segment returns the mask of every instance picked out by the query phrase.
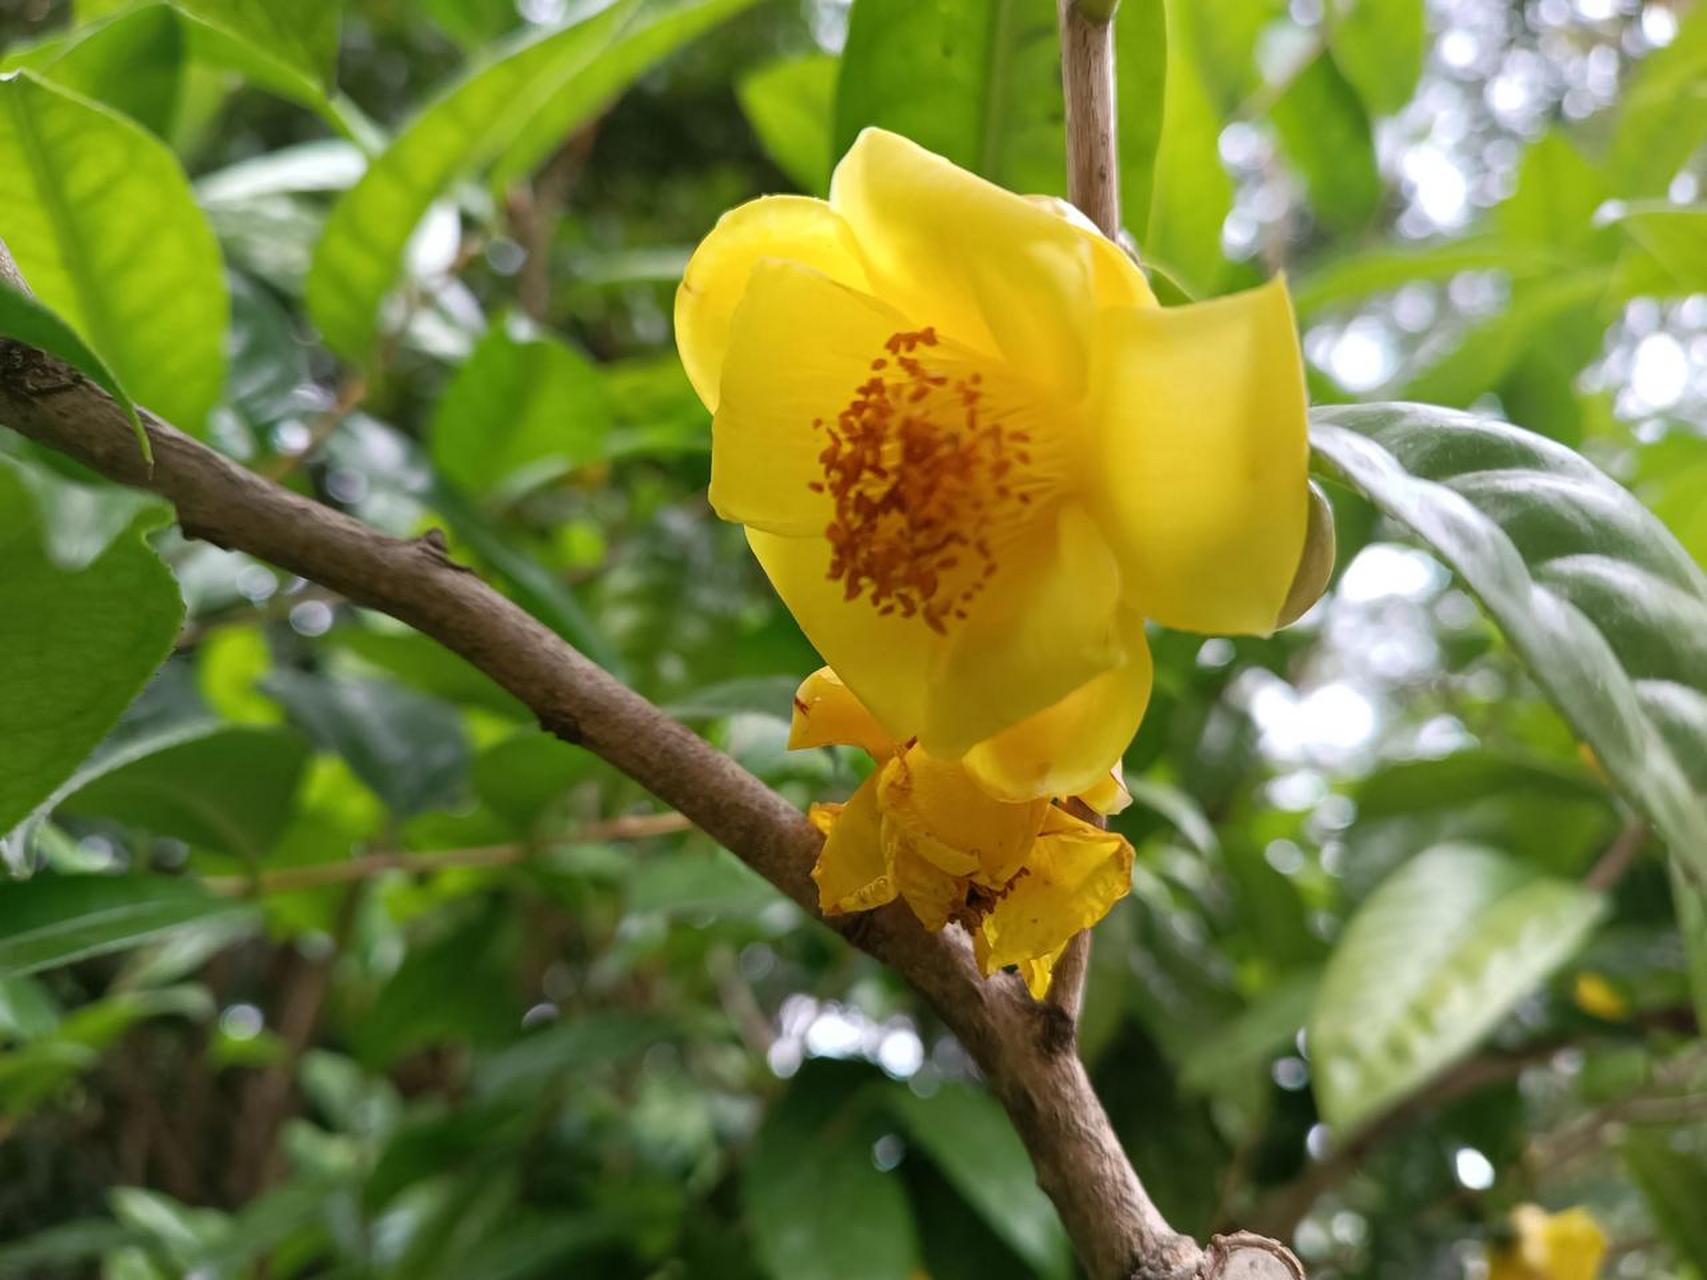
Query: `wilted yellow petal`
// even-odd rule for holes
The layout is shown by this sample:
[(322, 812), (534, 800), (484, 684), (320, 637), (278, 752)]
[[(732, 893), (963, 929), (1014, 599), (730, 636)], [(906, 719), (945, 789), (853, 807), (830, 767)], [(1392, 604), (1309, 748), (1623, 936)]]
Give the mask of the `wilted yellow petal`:
[(1018, 966), (1019, 972), (1034, 1000), (1043, 1000), (1051, 984), (1054, 967), (1065, 949), (1066, 943), (1054, 951), (1044, 956), (1020, 962)]
[(1046, 798), (1018, 804), (998, 802), (977, 785), (958, 762), (940, 761), (916, 745), (883, 770), (880, 792), (885, 834), (949, 875), (975, 878), (993, 888), (1006, 884), (1027, 856), (1050, 807)]
[(1091, 250), (1083, 233), (1052, 213), (965, 170), (895, 134), (867, 128), (834, 171), (829, 201), (851, 227), (869, 272), (872, 292), (894, 302), (920, 326), (927, 324), (989, 355), (999, 355), (1038, 387), (1077, 397), (1084, 389), (1087, 366), (1085, 332), (1097, 305)]
[(967, 882), (942, 870), (926, 859), (904, 847), (897, 850), (895, 856), (895, 880), (899, 892), (925, 928), (934, 931), (942, 929), (963, 907), (966, 899)]
[(1001, 900), (982, 923), (978, 959), (986, 974), (1008, 965), (1037, 960), (1058, 951), (1076, 933), (1094, 924), (1130, 890), (1134, 850), (1123, 836), (1093, 826), (1052, 807), (1021, 875), (1017, 876)]
[(852, 236), (841, 217), (824, 202), (800, 196), (774, 196), (754, 200), (724, 214), (691, 257), (675, 300), (675, 325), (677, 345), (688, 377), (709, 411), (719, 407), (722, 370), (733, 316), (747, 289), (753, 266), (763, 259), (781, 259), (811, 267), (855, 289), (867, 288), (867, 276)]
[(1141, 624), (1134, 618), (1127, 623), (1128, 655), (1124, 664), (1089, 681), (1057, 703), (973, 747), (964, 757), (967, 770), (991, 794), (1011, 802), (1045, 796), (1089, 795), (1115, 808), (1103, 808), (1087, 799), (1100, 812), (1113, 812), (1123, 805), (1124, 789), (1110, 773), (1138, 729), (1150, 697), (1153, 667)]
[(1105, 313), (1096, 408), (1100, 484), (1093, 505), (1119, 560), (1126, 597), (1146, 615), (1170, 627), (1221, 634), (1267, 634), (1274, 629), (1300, 561), (1308, 513), (1306, 411), (1302, 366), (1290, 303), (1282, 281), (1246, 292), (1180, 308), (1112, 309)]
[(765, 260), (751, 266), (743, 299), (735, 311), (722, 368), (721, 399), (713, 421), (710, 501), (721, 518), (778, 533), (821, 537), (834, 514), (819, 456), (827, 440), (822, 422), (833, 419), (868, 376), (871, 359), (904, 322), (891, 308), (812, 269), (783, 260)]
[[(895, 871), (883, 847), (878, 799), (876, 775), (866, 780), (835, 817), (811, 876), (819, 887), (820, 908), (826, 916), (864, 910), (883, 905), (896, 897)], [(814, 812), (814, 822), (820, 821), (818, 813)]]
[(880, 761), (893, 753), (896, 745), (878, 722), (833, 670), (826, 666), (813, 673), (799, 686), (793, 698), (793, 710), (788, 745), (791, 750), (833, 745), (859, 746)]
[[(1126, 632), (1137, 624), (1119, 610), (1120, 573), (1110, 548), (1084, 508), (1071, 502), (1060, 507), (1053, 532), (1010, 543), (971, 616), (949, 632), (950, 645), (939, 650), (930, 681), (928, 715), (919, 739), (940, 758), (959, 758), (978, 744), (1044, 710), (1087, 683), (1125, 663), (1135, 638)], [(1106, 768), (1112, 760), (1103, 758), (1094, 772)]]
[(1609, 1243), (1603, 1231), (1586, 1209), (1574, 1208), (1552, 1216), (1536, 1205), (1524, 1205), (1513, 1211), (1511, 1221), (1517, 1238), (1509, 1247), (1492, 1250), (1489, 1257), (1489, 1280), (1595, 1280)]

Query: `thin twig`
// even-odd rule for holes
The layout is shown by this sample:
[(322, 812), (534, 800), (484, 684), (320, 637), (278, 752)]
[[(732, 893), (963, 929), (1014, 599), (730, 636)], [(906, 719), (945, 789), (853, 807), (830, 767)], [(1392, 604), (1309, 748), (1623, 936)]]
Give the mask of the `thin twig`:
[(1632, 867), (1646, 845), (1650, 834), (1646, 823), (1638, 818), (1631, 818), (1626, 822), (1612, 842), (1583, 879), (1585, 887), (1602, 892), (1610, 891)]
[[(523, 843), (422, 852), (384, 851), (344, 861), (259, 872), (253, 876), (206, 877), (201, 884), (211, 891), (225, 896), (253, 896), (305, 890), (361, 881), (392, 870), (425, 875), (450, 869), (517, 865), (540, 852), (540, 848)], [(571, 838), (573, 844), (642, 839), (690, 830), (693, 824), (679, 813), (619, 817), (581, 828)]]

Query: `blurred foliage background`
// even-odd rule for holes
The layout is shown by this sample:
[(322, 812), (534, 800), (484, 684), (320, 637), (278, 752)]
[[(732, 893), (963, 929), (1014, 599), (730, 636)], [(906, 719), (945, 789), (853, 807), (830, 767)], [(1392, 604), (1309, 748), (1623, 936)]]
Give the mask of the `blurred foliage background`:
[[(1016, 1140), (964, 1056), (909, 992), (596, 759), (545, 735), (511, 697), (430, 642), (317, 587), (170, 530), (165, 509), (0, 432), (0, 703), (63, 706), (53, 733), (0, 741), (0, 1260), (14, 1277), (669, 1277), (886, 1280), (1072, 1276), (1070, 1250)], [(824, 192), (832, 159), (865, 124), (890, 126), (1014, 189), (1060, 193), (1064, 184), (1054, 0), (290, 0), (3, 0), (0, 109), (0, 237), (130, 394), (254, 468), (401, 536), (441, 529), (455, 556), (799, 803), (845, 795), (862, 768), (850, 751), (785, 752), (790, 689), (818, 663), (743, 547), (706, 507), (709, 427), (671, 346), (670, 299), (689, 250), (723, 209), (764, 191)], [(1265, 642), (1155, 635), (1156, 699), (1125, 764), (1138, 803), (1117, 821), (1140, 850), (1134, 891), (1097, 933), (1082, 1047), (1114, 1121), (1163, 1212), (1190, 1233), (1246, 1225), (1292, 1238), (1317, 1277), (1472, 1275), (1515, 1204), (1588, 1205), (1614, 1238), (1607, 1276), (1707, 1277), (1707, 1075), (1672, 882), (1651, 838), (1464, 588), (1348, 489), (1333, 489), (1342, 559), (1333, 591), (1298, 626)], [(1494, 413), (1587, 453), (1707, 560), (1707, 9), (1646, 0), (1124, 0), (1119, 23), (1124, 212), (1166, 301), (1290, 276), (1318, 402), (1407, 398)]]

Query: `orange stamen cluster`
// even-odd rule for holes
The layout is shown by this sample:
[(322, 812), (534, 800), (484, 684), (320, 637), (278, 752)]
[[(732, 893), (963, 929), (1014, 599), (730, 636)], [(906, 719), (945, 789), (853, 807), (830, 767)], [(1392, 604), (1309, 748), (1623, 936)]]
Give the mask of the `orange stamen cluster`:
[(943, 634), (951, 620), (962, 618), (998, 568), (989, 534), (1001, 506), (1030, 503), (1031, 496), (1015, 485), (1014, 467), (1030, 463), (1027, 433), (1010, 429), (986, 412), (979, 373), (954, 378), (933, 368), (915, 353), (939, 345), (934, 328), (893, 334), (884, 345), (888, 354), (872, 361), (870, 375), (832, 424), (818, 418), (812, 425), (828, 437), (819, 457), (825, 478), (809, 486), (831, 497), (835, 513), (825, 532), (833, 551), (828, 577), (841, 583), (850, 602), (866, 594), (882, 615), (920, 616), (934, 630)]

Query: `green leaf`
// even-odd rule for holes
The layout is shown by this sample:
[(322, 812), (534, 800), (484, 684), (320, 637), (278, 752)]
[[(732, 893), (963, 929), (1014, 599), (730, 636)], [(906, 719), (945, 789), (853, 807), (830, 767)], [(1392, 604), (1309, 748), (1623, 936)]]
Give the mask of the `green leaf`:
[(1572, 956), (1598, 922), (1606, 906), (1600, 896), (1573, 883), (1541, 876), (1522, 864), (1472, 845), (1442, 845), (1418, 855), (1386, 880), (1352, 917), (1326, 968), (1308, 1031), (1317, 1097), (1325, 1119), (1343, 1134), (1358, 1128), (1471, 1050), (1532, 988)]
[(760, 1261), (772, 1280), (909, 1280), (919, 1264), (916, 1230), (898, 1174), (878, 1170), (872, 1159), (872, 1142), (882, 1132), (875, 1123), (875, 1096), (857, 1087), (868, 1073), (842, 1064), (809, 1063), (766, 1117), (743, 1171), (742, 1188), (748, 1226), (753, 1233)]
[(186, 52), (183, 29), (174, 11), (167, 4), (144, 4), (0, 59), (0, 71), (29, 68), (61, 88), (105, 104), (163, 137), (169, 136), (177, 118)]
[(1514, 245), (1492, 235), (1473, 235), (1416, 249), (1383, 246), (1334, 258), (1302, 278), (1293, 289), (1293, 302), (1300, 315), (1307, 317), (1333, 306), (1358, 301), (1371, 295), (1398, 289), (1413, 282), (1447, 280), (1466, 271), (1504, 271), (1516, 276), (1534, 275), (1556, 265), (1556, 256), (1538, 246)]
[(132, 395), (190, 433), (199, 433), (224, 387), (228, 298), (217, 245), (172, 151), (144, 129), (110, 111), (24, 73), (0, 82), (0, 232), (34, 293), (83, 337)]
[(510, 975), (515, 963), (515, 932), (500, 927), (497, 918), (489, 911), (431, 943), (414, 946), (355, 1028), (356, 1055), (370, 1068), (387, 1066), (424, 1045), (446, 1040), (479, 1046), (501, 1042), (514, 1032), (522, 1014)]
[(1038, 1186), (1031, 1160), (1001, 1107), (981, 1088), (957, 1082), (945, 1082), (925, 1098), (900, 1084), (889, 1090), (888, 1103), (914, 1142), (923, 1149), (957, 1191), (982, 1215), (987, 1226), (1043, 1277), (1066, 1277), (1073, 1273), (1070, 1247), (1054, 1207)]
[(1669, 184), (1707, 137), (1707, 10), (1696, 5), (1682, 14), (1678, 33), (1670, 45), (1648, 55), (1637, 64), (1620, 109), (1606, 160), (1613, 191), (1622, 198), (1664, 196)]
[(1125, 227), (1142, 232), (1149, 226), (1164, 119), (1168, 49), (1167, 13), (1163, 0), (1126, 0), (1119, 10), (1115, 26), (1115, 42), (1121, 214)]
[(130, 420), (144, 458), (153, 462), (150, 442), (133, 403), (109, 368), (64, 321), (33, 298), (14, 289), (8, 282), (0, 281), (0, 337), (12, 339), (61, 359), (106, 391), (122, 408)]
[(1420, 405), (1393, 404), (1320, 409), (1312, 414), (1312, 442), (1338, 475), (1419, 537), (1457, 571), (1492, 616), (1543, 690), (1588, 745), (1621, 791), (1649, 820), (1701, 883), (1707, 879), (1707, 654), (1707, 579), (1660, 523), (1631, 496), (1581, 457), (1541, 437), (1498, 422)]
[(132, 948), (184, 925), (243, 910), (240, 905), (211, 895), (193, 883), (159, 876), (42, 875), (27, 881), (0, 886), (0, 978), (25, 974), (92, 956)]
[(196, 847), (258, 862), (270, 850), (292, 818), (295, 793), (308, 759), (307, 743), (297, 734), (286, 730), (233, 727), (209, 721), (176, 734), (152, 751), (132, 753), (87, 777), (57, 805), (57, 812), (74, 816), (111, 819), (150, 834), (179, 838)]
[(1643, 295), (1671, 298), (1707, 292), (1707, 207), (1645, 206), (1628, 209), (1616, 223), (1629, 239), (1628, 247), (1618, 263), (1613, 290), (1620, 300)]
[(294, 670), (275, 670), (262, 686), (319, 746), (342, 755), (354, 773), (400, 817), (455, 803), (467, 770), (469, 750), (461, 718), (446, 704), (387, 681), (321, 677)]
[(1662, 1134), (1649, 1132), (1633, 1133), (1623, 1144), (1622, 1156), (1631, 1176), (1647, 1202), (1649, 1213), (1663, 1238), (1697, 1271), (1707, 1269), (1707, 1219), (1700, 1210), (1707, 1201), (1707, 1165), (1700, 1157), (1674, 1149)]
[(564, 342), (548, 335), (524, 336), (496, 323), (481, 340), (440, 399), (431, 430), (431, 456), (442, 476), (476, 496), (504, 501), (601, 459), (612, 419), (604, 384), (592, 362)]
[(564, 28), (525, 38), (466, 76), (418, 115), (331, 210), (306, 283), (309, 311), (329, 347), (352, 361), (364, 364), (374, 356), (382, 303), (401, 277), (408, 240), (430, 206), (461, 178), (497, 162), (496, 181), (518, 177), (623, 90), (651, 64), (710, 25), (748, 5), (753, 0), (702, 0), (671, 6), (637, 0), (622, 0)]
[(1324, 224), (1344, 233), (1367, 224), (1381, 199), (1382, 189), (1370, 121), (1363, 104), (1330, 53), (1324, 51), (1313, 58), (1275, 103), (1270, 114), (1284, 148), (1302, 176), (1312, 209)]
[(1052, 0), (943, 0), (925, 5), (912, 0), (857, 0), (850, 15), (835, 103), (834, 155), (844, 154), (862, 129), (871, 125), (891, 130), (1010, 190), (1062, 195), (1065, 189), (1064, 106), (1061, 98), (1056, 7)]
[(839, 61), (818, 53), (775, 60), (745, 75), (736, 86), (741, 108), (770, 158), (804, 193), (822, 196), (827, 193), (832, 160), (831, 132)]
[(184, 611), (174, 578), (141, 536), (156, 517), (145, 514), (88, 566), (78, 570), (64, 569), (46, 554), (35, 503), (13, 464), (0, 464), (0, 659), (6, 674), (0, 685), (0, 836), (9, 831), (42, 803), (101, 741), (172, 648)]
[(1372, 114), (1391, 115), (1410, 102), (1422, 70), (1427, 40), (1425, 0), (1348, 0), (1337, 0), (1340, 11), (1331, 23), (1330, 46), (1338, 65)]
[(322, 88), (329, 88), (335, 79), (339, 37), (340, 0), (173, 0), (181, 10), (232, 39), (297, 72)]
[(1140, 237), (1140, 248), (1146, 261), (1154, 260), (1180, 279), (1195, 296), (1209, 296), (1220, 281), (1226, 266), (1221, 249), (1221, 227), (1232, 204), (1233, 184), (1220, 162), (1218, 144), (1222, 121), (1201, 64), (1200, 37), (1208, 23), (1198, 23), (1190, 0), (1166, 0), (1167, 50), (1161, 141), (1157, 152), (1147, 234)]
[(101, 1255), (118, 1249), (136, 1240), (137, 1233), (109, 1220), (91, 1218), (74, 1220), (36, 1232), (22, 1239), (0, 1246), (0, 1277), (30, 1279), (74, 1264), (97, 1262)]
[(1181, 1086), (1196, 1092), (1212, 1092), (1235, 1087), (1246, 1077), (1263, 1074), (1272, 1059), (1291, 1045), (1312, 1014), (1321, 985), (1321, 973), (1314, 968), (1290, 974), (1253, 1000), (1247, 1008), (1203, 1039), (1192, 1044), (1180, 1065)]
[(1495, 210), (1494, 219), (1498, 232), (1510, 245), (1543, 247), (1596, 258), (1595, 242), (1609, 243), (1607, 233), (1594, 223), (1595, 212), (1612, 193), (1600, 170), (1560, 132), (1546, 134), (1527, 149), (1520, 164), (1516, 186), (1511, 196)]

